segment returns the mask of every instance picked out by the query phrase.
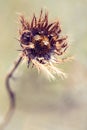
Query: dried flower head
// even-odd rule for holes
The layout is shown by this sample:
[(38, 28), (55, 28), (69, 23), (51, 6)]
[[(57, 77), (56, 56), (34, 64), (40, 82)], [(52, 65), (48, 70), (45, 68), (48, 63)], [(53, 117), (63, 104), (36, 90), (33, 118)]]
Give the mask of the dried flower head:
[(19, 39), (22, 50), (25, 57), (27, 57), (28, 65), (31, 61), (32, 62), (34, 66), (35, 65), (38, 70), (41, 70), (46, 71), (51, 78), (54, 79), (54, 74), (60, 75), (60, 76), (64, 77), (65, 75), (65, 73), (64, 73), (57, 68), (52, 64), (56, 63), (60, 63), (62, 60), (58, 59), (58, 56), (62, 55), (66, 50), (68, 46), (67, 43), (67, 37), (61, 35), (61, 29), (59, 21), (51, 23), (49, 23), (48, 18), (48, 13), (43, 14), (43, 11), (41, 10), (39, 18), (36, 18), (35, 13), (33, 16), (31, 23), (27, 20), (26, 20), (22, 14), (20, 17), (21, 27), (19, 31), (20, 35), (20, 39)]
[(59, 21), (53, 23), (49, 23), (48, 18), (48, 13), (45, 13), (45, 15), (43, 15), (43, 11), (41, 10), (38, 20), (34, 14), (32, 21), (31, 19), (31, 23), (22, 16), (20, 16), (21, 27), (19, 31), (20, 35), (20, 40), (19, 38), (20, 44), (20, 45), (22, 48), (22, 52), (18, 59), (15, 62), (15, 63), (11, 69), (8, 73), (5, 80), (6, 87), (9, 97), (10, 101), (10, 105), (8, 111), (5, 116), (3, 120), (0, 125), (0, 130), (4, 129), (4, 128), (7, 124), (11, 118), (15, 109), (15, 94), (12, 90), (10, 85), (10, 81), (12, 78), (15, 71), (18, 67), (24, 57), (26, 57), (28, 65), (31, 63), (39, 70), (37, 71), (41, 70), (44, 72), (46, 72), (47, 76), (48, 76), (52, 79), (53, 79), (55, 78), (54, 74), (56, 74), (62, 77), (66, 77), (65, 73), (64, 73), (56, 67), (55, 68), (54, 63), (61, 63), (61, 62), (69, 60), (69, 58), (65, 59), (59, 59), (59, 56), (63, 54), (66, 50), (68, 46), (67, 43), (67, 37), (61, 35), (61, 30), (60, 26)]

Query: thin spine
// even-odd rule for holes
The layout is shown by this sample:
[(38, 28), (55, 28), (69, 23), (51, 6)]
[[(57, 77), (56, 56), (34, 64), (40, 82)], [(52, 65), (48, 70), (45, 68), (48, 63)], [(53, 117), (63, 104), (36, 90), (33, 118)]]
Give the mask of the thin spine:
[(5, 81), (5, 83), (8, 94), (10, 101), (10, 105), (8, 111), (5, 116), (2, 123), (0, 125), (0, 130), (4, 130), (4, 129), (10, 120), (14, 112), (16, 104), (15, 103), (15, 94), (12, 90), (10, 84), (10, 80), (13, 76), (13, 74), (21, 62), (23, 57), (23, 55), (21, 55), (16, 61), (14, 65), (7, 75)]

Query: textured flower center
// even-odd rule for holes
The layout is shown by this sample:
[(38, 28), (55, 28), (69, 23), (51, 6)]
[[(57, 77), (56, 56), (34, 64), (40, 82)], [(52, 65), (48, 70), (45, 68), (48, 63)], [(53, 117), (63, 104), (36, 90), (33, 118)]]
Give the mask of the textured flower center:
[(41, 56), (45, 55), (45, 54), (49, 53), (50, 49), (50, 44), (49, 39), (45, 36), (35, 35), (34, 37), (34, 41), (33, 41), (35, 46), (34, 50), (35, 50), (36, 55)]
[(27, 49), (28, 52), (31, 52), (32, 55), (38, 57), (43, 57), (49, 53), (51, 48), (49, 38), (47, 36), (43, 35), (41, 35), (37, 34), (32, 37), (32, 33), (30, 31), (26, 30), (25, 30), (22, 35), (21, 38), (21, 44), (23, 48)]

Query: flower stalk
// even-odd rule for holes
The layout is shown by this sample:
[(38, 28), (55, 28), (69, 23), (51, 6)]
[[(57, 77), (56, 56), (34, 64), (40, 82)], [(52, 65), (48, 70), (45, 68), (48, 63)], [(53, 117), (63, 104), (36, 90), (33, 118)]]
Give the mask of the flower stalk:
[(7, 125), (13, 114), (15, 109), (16, 104), (15, 103), (15, 94), (12, 90), (10, 85), (10, 81), (12, 78), (14, 73), (18, 67), (22, 60), (23, 56), (22, 54), (17, 60), (16, 60), (14, 65), (8, 73), (5, 80), (6, 87), (10, 102), (10, 105), (8, 111), (5, 116), (5, 117), (0, 125), (0, 130), (4, 130), (5, 126)]

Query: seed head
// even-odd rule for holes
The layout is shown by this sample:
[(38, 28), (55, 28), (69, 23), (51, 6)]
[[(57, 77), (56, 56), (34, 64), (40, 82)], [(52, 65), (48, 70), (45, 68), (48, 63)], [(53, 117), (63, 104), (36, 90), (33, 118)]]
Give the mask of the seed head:
[(32, 62), (36, 67), (39, 71), (40, 70), (46, 71), (51, 78), (54, 78), (54, 75), (52, 74), (57, 74), (61, 76), (65, 76), (65, 73), (64, 73), (57, 68), (52, 64), (56, 63), (60, 63), (60, 60), (57, 58), (65, 52), (68, 46), (67, 41), (67, 37), (61, 35), (61, 29), (59, 21), (51, 23), (48, 20), (48, 13), (43, 14), (43, 11), (41, 10), (39, 18), (36, 18), (35, 14), (34, 14), (32, 19), (30, 23), (28, 20), (27, 21), (23, 15), (20, 16), (20, 19), (21, 27), (19, 31), (20, 35), (20, 39), (19, 39), (22, 50), (24, 54), (27, 58), (28, 64)]

